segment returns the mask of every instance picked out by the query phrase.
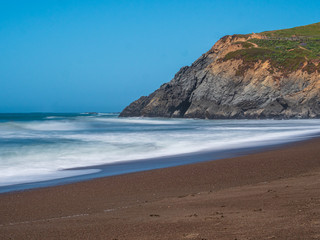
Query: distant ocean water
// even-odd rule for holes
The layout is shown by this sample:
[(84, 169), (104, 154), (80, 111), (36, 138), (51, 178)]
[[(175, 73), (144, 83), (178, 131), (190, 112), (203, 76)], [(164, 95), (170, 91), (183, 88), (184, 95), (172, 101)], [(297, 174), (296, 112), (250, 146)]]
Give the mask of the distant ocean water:
[(320, 133), (320, 120), (316, 119), (310, 120), (213, 120), (142, 118), (118, 118), (118, 114), (112, 113), (102, 113), (94, 114), (86, 113), (72, 114), (33, 113), (31, 114), (0, 114), (0, 192), (44, 186), (68, 182), (97, 177), (170, 166), (213, 159), (230, 155), (220, 153), (240, 153), (242, 149), (278, 144), (301, 140)]

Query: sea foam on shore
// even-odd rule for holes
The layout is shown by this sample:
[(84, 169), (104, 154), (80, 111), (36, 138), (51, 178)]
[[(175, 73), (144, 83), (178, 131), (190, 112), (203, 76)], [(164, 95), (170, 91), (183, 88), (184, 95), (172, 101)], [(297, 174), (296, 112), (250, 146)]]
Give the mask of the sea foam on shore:
[[(170, 163), (170, 156), (206, 151), (226, 151), (258, 146), (263, 146), (301, 140), (320, 132), (320, 120), (211, 120), (177, 119), (123, 118), (118, 118), (118, 114), (50, 114), (41, 113), (37, 114), (0, 114), (0, 167), (2, 171), (0, 178), (0, 186), (4, 186), (57, 179), (81, 175), (98, 173), (99, 169), (89, 169), (60, 171), (66, 169), (127, 162), (144, 159), (150, 159), (148, 169), (152, 169), (152, 159), (167, 157), (166, 163), (160, 167), (176, 165)], [(132, 169), (120, 169), (122, 173), (133, 171)], [(159, 159), (154, 168), (158, 167)], [(178, 163), (183, 164), (182, 160)]]

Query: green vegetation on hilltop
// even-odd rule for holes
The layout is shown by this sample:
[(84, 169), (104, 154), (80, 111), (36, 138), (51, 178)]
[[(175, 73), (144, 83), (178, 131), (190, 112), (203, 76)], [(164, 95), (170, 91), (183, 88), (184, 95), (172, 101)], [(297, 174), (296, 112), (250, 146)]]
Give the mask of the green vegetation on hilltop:
[[(276, 51), (265, 48), (251, 48), (247, 49), (243, 49), (228, 53), (223, 60), (225, 61), (233, 59), (243, 59), (243, 66), (237, 70), (236, 75), (243, 75), (245, 71), (251, 67), (260, 60), (261, 62), (269, 61), (271, 66), (276, 68), (284, 72), (290, 72), (294, 71), (303, 66), (305, 59), (304, 55), (305, 50), (297, 49), (293, 51), (287, 52)], [(272, 72), (275, 70), (271, 67), (268, 71)]]
[(233, 44), (239, 44), (244, 48), (250, 48), (254, 46), (252, 43), (248, 42), (236, 42)]
[(263, 35), (271, 37), (289, 37), (296, 36), (314, 38), (320, 38), (320, 23), (315, 23), (309, 25), (301, 26), (288, 29), (277, 30), (273, 31), (266, 31), (261, 33), (261, 35)]
[(259, 61), (263, 62), (268, 61), (270, 62), (270, 68), (269, 70), (272, 74), (276, 69), (281, 71), (286, 74), (301, 69), (310, 73), (316, 71), (320, 72), (320, 64), (313, 64), (319, 62), (320, 62), (320, 23), (288, 29), (264, 32), (259, 34), (262, 38), (261, 39), (255, 38), (250, 39), (245, 42), (236, 42), (233, 44), (241, 44), (244, 49), (237, 50), (233, 52), (230, 52), (221, 60), (226, 61), (234, 59), (239, 59), (243, 60), (243, 65), (237, 70), (237, 75), (243, 75), (245, 71)]
[(303, 54), (309, 59), (314, 59), (319, 57), (320, 55), (320, 40), (318, 41), (314, 40), (304, 41), (280, 40), (257, 39), (256, 39), (251, 39), (247, 41), (250, 42), (257, 44), (259, 47), (266, 48), (276, 51), (285, 52), (289, 52), (293, 50), (297, 50), (299, 49), (306, 50), (301, 52)]

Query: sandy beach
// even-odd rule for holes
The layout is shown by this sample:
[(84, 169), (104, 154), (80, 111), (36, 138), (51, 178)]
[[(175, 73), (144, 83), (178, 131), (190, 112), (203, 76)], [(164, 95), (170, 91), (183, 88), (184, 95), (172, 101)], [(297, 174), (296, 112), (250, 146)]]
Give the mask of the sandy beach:
[(123, 175), (103, 178), (60, 186), (10, 193), (0, 194), (0, 239), (131, 239), (208, 239), (320, 239), (320, 139), (318, 138), (271, 150), (240, 157)]

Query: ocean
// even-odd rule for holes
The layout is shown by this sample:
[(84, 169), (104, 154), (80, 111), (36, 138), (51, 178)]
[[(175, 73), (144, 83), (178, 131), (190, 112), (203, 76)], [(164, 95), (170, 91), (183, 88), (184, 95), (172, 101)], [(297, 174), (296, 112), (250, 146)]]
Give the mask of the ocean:
[(100, 177), (174, 166), (241, 155), (264, 148), (306, 139), (316, 136), (320, 133), (320, 120), (316, 119), (284, 120), (208, 120), (186, 119), (138, 118), (118, 118), (118, 113), (39, 113), (17, 114), (0, 114), (0, 192), (4, 192), (56, 185)]

